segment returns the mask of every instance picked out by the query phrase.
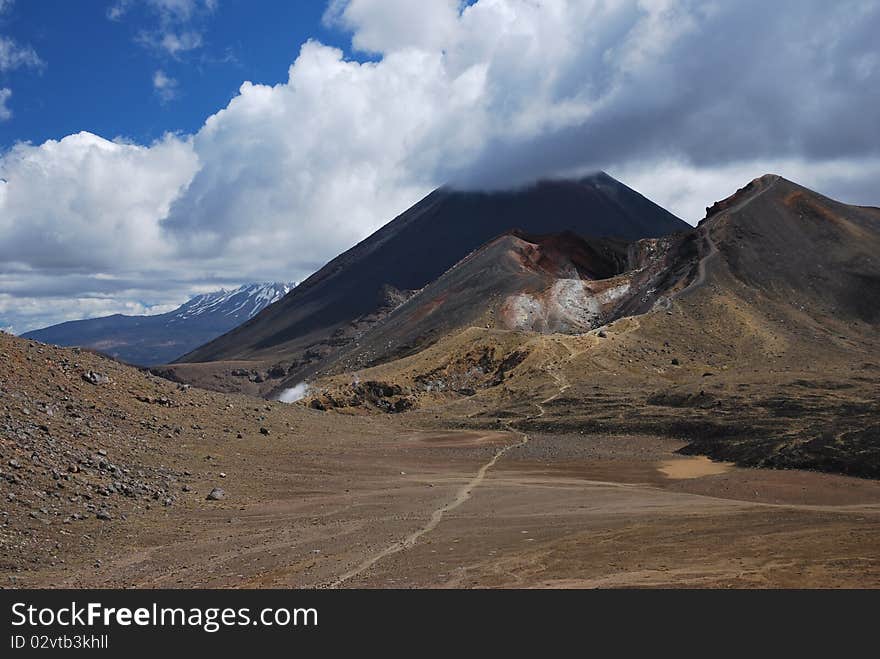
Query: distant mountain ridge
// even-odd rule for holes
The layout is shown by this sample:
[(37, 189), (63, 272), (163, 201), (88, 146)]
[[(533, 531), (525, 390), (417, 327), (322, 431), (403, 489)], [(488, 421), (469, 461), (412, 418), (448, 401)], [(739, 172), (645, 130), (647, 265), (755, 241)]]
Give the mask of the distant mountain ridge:
[(163, 314), (148, 316), (131, 316), (119, 314), (104, 317), (66, 322), (23, 334), (27, 338), (63, 346), (78, 346), (94, 349), (131, 364), (149, 366), (165, 363), (230, 330), (253, 317), (269, 305), (281, 299), (295, 286), (291, 282), (249, 283), (233, 290), (220, 290), (195, 296), (175, 310)]

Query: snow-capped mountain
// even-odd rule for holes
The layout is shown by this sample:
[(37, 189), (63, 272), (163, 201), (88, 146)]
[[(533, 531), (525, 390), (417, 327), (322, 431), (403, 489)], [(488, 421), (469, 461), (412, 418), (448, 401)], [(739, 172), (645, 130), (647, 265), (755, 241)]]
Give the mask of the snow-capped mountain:
[(173, 317), (170, 322), (187, 320), (195, 317), (215, 314), (237, 320), (236, 325), (249, 319), (267, 306), (281, 299), (293, 288), (295, 284), (283, 283), (254, 283), (245, 285), (230, 291), (223, 289), (194, 297), (183, 305), (169, 314)]
[(119, 314), (105, 317), (67, 322), (24, 334), (25, 338), (66, 346), (80, 346), (94, 349), (129, 363), (146, 366), (167, 363), (245, 322), (273, 303), (281, 299), (294, 288), (295, 284), (272, 282), (247, 284), (233, 290), (221, 290), (195, 296), (176, 309), (164, 314), (148, 316), (128, 316)]

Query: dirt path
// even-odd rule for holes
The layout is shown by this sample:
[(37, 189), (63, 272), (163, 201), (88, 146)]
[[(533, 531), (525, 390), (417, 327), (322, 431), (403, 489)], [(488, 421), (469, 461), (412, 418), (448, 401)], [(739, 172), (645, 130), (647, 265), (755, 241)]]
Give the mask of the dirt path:
[[(510, 450), (524, 446), (529, 440), (528, 435), (516, 430), (511, 426), (516, 420), (505, 423), (507, 430), (520, 436), (521, 442), (508, 445), (498, 450), (489, 461), (482, 465), (473, 478), (459, 490), (455, 498), (449, 503), (434, 511), (426, 524), (412, 533), (402, 540), (387, 547), (378, 553), (371, 556), (327, 585), (330, 588), (336, 588), (353, 578), (368, 570), (384, 558), (413, 547), (419, 539), (436, 528), (447, 514), (460, 506), (470, 499), (474, 491), (484, 480), (489, 470)], [(562, 372), (559, 362), (553, 362), (543, 368), (552, 377), (558, 388), (557, 392), (535, 404), (539, 411), (538, 415), (527, 417), (528, 420), (540, 418), (545, 414), (544, 405), (559, 397), (571, 386)], [(562, 341), (555, 339), (556, 344), (564, 346), (569, 354), (563, 361), (570, 360), (578, 354)]]
[[(673, 297), (683, 296), (702, 286), (705, 282), (707, 275), (707, 267), (708, 263), (716, 258), (719, 253), (717, 247), (712, 238), (707, 224), (705, 224), (700, 231), (702, 239), (708, 247), (708, 252), (699, 260), (697, 276), (687, 287)], [(728, 214), (736, 211), (764, 194), (775, 186), (775, 181), (757, 193), (744, 199), (738, 204), (721, 212)]]
[(549, 365), (544, 365), (543, 368), (551, 377), (558, 388), (557, 392), (545, 399), (533, 404), (540, 410), (538, 415), (528, 417), (527, 420), (539, 419), (545, 415), (545, 410), (543, 405), (551, 402), (571, 388), (571, 385), (564, 373), (562, 366), (566, 363), (583, 354), (590, 349), (588, 348), (576, 351), (564, 341), (556, 337), (552, 337), (552, 341), (557, 345), (561, 346), (567, 350), (568, 355), (556, 361), (552, 361)]
[(414, 546), (419, 539), (436, 528), (446, 514), (454, 510), (470, 499), (474, 491), (484, 480), (488, 471), (494, 466), (503, 455), (512, 449), (523, 446), (529, 441), (528, 434), (510, 430), (521, 436), (521, 441), (515, 444), (510, 444), (498, 450), (489, 461), (482, 465), (473, 478), (459, 490), (455, 498), (447, 504), (435, 510), (426, 524), (406, 537), (365, 560), (353, 569), (346, 572), (325, 587), (336, 588), (369, 569), (384, 558)]

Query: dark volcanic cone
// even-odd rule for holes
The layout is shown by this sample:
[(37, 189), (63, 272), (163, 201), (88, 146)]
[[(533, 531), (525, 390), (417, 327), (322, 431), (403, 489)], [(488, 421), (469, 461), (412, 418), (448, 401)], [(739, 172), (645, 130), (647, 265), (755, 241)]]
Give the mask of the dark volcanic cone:
[[(439, 189), (362, 242), (333, 260), (285, 297), (242, 326), (180, 358), (177, 362), (210, 362), (244, 360), (266, 364), (281, 363), (291, 374), (356, 339), (415, 290), (420, 290), (474, 250), (499, 235), (516, 227), (535, 235), (569, 231), (582, 236), (611, 237), (629, 241), (689, 229), (687, 224), (603, 172), (577, 181), (550, 181), (514, 191), (485, 193)], [(212, 376), (203, 383), (217, 383)]]
[(704, 237), (705, 269), (710, 279), (719, 278), (720, 286), (731, 278), (757, 295), (812, 314), (819, 322), (849, 320), (868, 323), (880, 322), (880, 212), (877, 208), (850, 206), (830, 199), (778, 176), (768, 175), (755, 180), (732, 196), (710, 208), (698, 231)]

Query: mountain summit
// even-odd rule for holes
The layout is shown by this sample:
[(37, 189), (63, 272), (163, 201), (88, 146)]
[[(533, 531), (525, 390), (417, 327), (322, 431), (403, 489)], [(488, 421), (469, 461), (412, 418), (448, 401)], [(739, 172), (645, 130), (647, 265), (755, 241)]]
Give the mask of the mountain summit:
[(146, 366), (165, 363), (248, 320), (269, 305), (285, 296), (294, 286), (289, 283), (251, 283), (232, 290), (221, 290), (196, 296), (175, 310), (164, 314), (148, 316), (131, 316), (119, 314), (99, 318), (71, 321), (32, 331), (22, 335), (27, 338), (63, 346), (80, 346), (94, 349), (126, 362)]
[(479, 192), (439, 188), (356, 246), (337, 257), (293, 290), (291, 294), (238, 328), (178, 359), (184, 363), (244, 360), (267, 363), (282, 363), (290, 374), (352, 342), (418, 290), (433, 281), (466, 256), (500, 234), (515, 228), (530, 234), (549, 234), (567, 231), (582, 237), (607, 237), (631, 241), (690, 229), (688, 224), (603, 172), (575, 180), (551, 180), (511, 191)]

